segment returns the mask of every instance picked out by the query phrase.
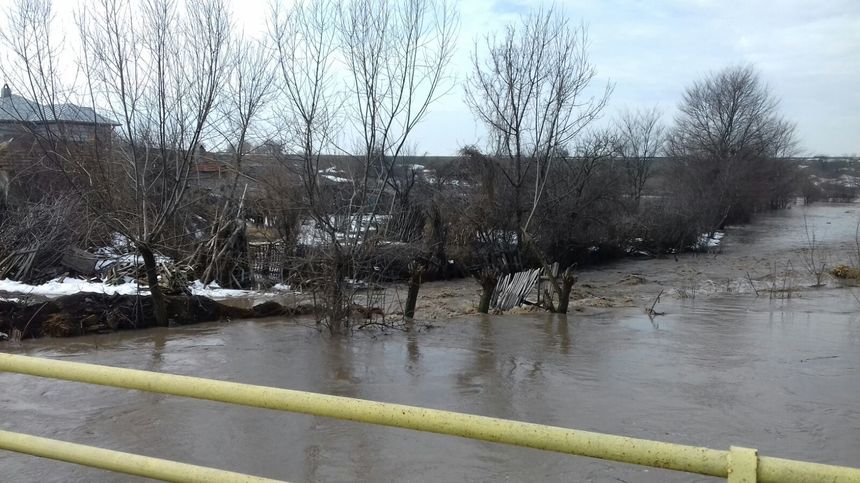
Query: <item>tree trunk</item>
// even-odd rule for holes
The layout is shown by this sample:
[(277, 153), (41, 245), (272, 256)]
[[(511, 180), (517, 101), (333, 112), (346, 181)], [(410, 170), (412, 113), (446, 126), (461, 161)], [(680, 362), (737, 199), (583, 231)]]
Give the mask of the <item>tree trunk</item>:
[(576, 281), (576, 278), (572, 271), (572, 267), (568, 267), (565, 271), (562, 277), (562, 283), (561, 292), (559, 295), (559, 304), (557, 309), (557, 313), (567, 314), (569, 301), (572, 288)]
[(343, 255), (337, 253), (333, 259), (333, 265), (328, 282), (327, 292), (327, 305), (325, 308), (327, 319), (328, 328), (332, 334), (340, 334), (345, 333), (349, 325), (349, 320), (351, 307), (347, 305), (348, 300), (345, 283), (346, 271), (344, 266)]
[(151, 299), (153, 308), (153, 314), (157, 326), (165, 327), (168, 326), (168, 320), (166, 302), (163, 294), (159, 285), (156, 262), (153, 251), (147, 246), (142, 244), (137, 246), (144, 261), (144, 266), (151, 295)]
[(450, 268), (447, 262), (446, 249), (447, 230), (438, 205), (433, 203), (426, 219), (426, 229), (429, 233), (429, 236), (425, 237), (428, 241), (427, 250), (430, 255), (430, 264), (429, 268), (432, 277), (446, 279), (450, 276)]
[(484, 269), (479, 275), (479, 280), (482, 287), (482, 293), (478, 308), (478, 313), (488, 313), (490, 302), (498, 280), (498, 274), (494, 271), (490, 269)]
[(414, 318), (416, 304), (424, 268), (422, 265), (413, 262), (411, 269), (410, 280), (404, 312), (404, 318), (408, 320)]

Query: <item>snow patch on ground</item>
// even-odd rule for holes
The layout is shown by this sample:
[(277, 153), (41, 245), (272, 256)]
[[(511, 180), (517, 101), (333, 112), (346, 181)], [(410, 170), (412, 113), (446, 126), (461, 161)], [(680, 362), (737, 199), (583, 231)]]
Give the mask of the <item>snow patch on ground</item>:
[(213, 283), (206, 285), (199, 281), (194, 281), (190, 287), (192, 294), (208, 297), (214, 299), (220, 299), (238, 297), (247, 297), (260, 295), (260, 293), (252, 290), (226, 289), (220, 287), (217, 283)]
[(330, 167), (324, 170), (319, 170), (318, 173), (324, 178), (335, 183), (347, 183), (351, 181), (346, 176), (344, 172), (334, 167)]
[(346, 183), (350, 182), (350, 180), (346, 178), (341, 177), (332, 175), (322, 175), (322, 177), (330, 181), (337, 183)]
[[(143, 265), (143, 259), (141, 255), (137, 253), (135, 248), (129, 239), (118, 233), (113, 233), (111, 245), (97, 248), (92, 252), (98, 259), (95, 266), (96, 272), (101, 272), (115, 265), (121, 264), (126, 265)], [(173, 260), (171, 258), (155, 253), (156, 262), (162, 264), (172, 264)]]
[[(116, 285), (110, 285), (103, 282), (92, 282), (85, 280), (69, 278), (55, 279), (40, 285), (33, 285), (11, 280), (0, 280), (0, 291), (50, 297), (56, 297), (84, 292), (104, 293), (110, 295), (117, 294), (128, 295), (138, 293), (138, 285), (132, 282), (128, 282)], [(139, 293), (148, 293), (147, 288), (141, 287)]]
[[(48, 298), (52, 298), (86, 292), (112, 295), (116, 294), (125, 295), (141, 294), (145, 295), (149, 294), (148, 288), (131, 281), (115, 285), (72, 278), (65, 278), (52, 280), (40, 285), (32, 285), (10, 280), (0, 280), (0, 292), (42, 296)], [(189, 288), (193, 295), (200, 295), (215, 299), (222, 299), (240, 297), (274, 296), (276, 293), (263, 293), (251, 290), (223, 289), (216, 283), (205, 285), (198, 281), (194, 281)], [(279, 283), (274, 290), (289, 291), (290, 287)], [(18, 302), (18, 298), (1, 298), (5, 300)]]
[(722, 240), (726, 233), (720, 231), (716, 231), (712, 234), (706, 233), (700, 235), (697, 243), (695, 248), (702, 249), (707, 249), (718, 248), (721, 244)]

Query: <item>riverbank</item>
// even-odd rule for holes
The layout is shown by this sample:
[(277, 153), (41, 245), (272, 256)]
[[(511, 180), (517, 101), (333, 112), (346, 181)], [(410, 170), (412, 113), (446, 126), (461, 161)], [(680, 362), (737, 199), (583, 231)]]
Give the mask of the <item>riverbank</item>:
[[(581, 272), (572, 312), (566, 316), (539, 312), (484, 316), (472, 313), (480, 289), (474, 280), (424, 283), (419, 298), (417, 331), (358, 331), (350, 337), (331, 337), (314, 329), (311, 317), (280, 317), (117, 332), (66, 339), (45, 338), (0, 346), (8, 352), (400, 403), (642, 438), (724, 449), (731, 445), (758, 448), (763, 455), (853, 466), (860, 459), (858, 398), (860, 394), (860, 306), (850, 292), (828, 277), (825, 287), (811, 288), (812, 278), (797, 264), (791, 298), (757, 297), (745, 282), (747, 270), (756, 285), (768, 285), (769, 267), (800, 263), (805, 243), (804, 214), (830, 264), (850, 259), (857, 216), (852, 205), (815, 205), (805, 210), (768, 214), (750, 226), (729, 228), (720, 253), (622, 261)], [(0, 374), (3, 429), (293, 481), (569, 481), (572, 475), (583, 481), (689, 482), (691, 475), (353, 423), (9, 374)], [(116, 477), (95, 470), (0, 452), (0, 467), (18, 480), (45, 483), (112, 482)], [(661, 289), (665, 293), (657, 307), (664, 315), (649, 320), (642, 309)], [(691, 279), (698, 281), (694, 298), (680, 295)], [(390, 288), (386, 301), (405, 295), (405, 285)], [(240, 297), (221, 301), (236, 306), (247, 300)], [(701, 476), (694, 481), (719, 481)]]
[[(64, 340), (48, 338), (0, 347), (12, 353), (209, 378), (420, 406), (721, 449), (734, 445), (757, 448), (762, 455), (854, 466), (860, 457), (857, 435), (860, 354), (857, 311), (845, 290), (824, 290), (787, 301), (720, 295), (665, 302), (666, 315), (651, 322), (639, 308), (612, 308), (564, 316), (542, 313), (460, 317), (436, 321), (418, 331), (356, 332), (351, 338), (335, 337), (306, 328), (306, 318), (274, 318), (122, 332)], [(1, 373), (3, 429), (293, 481), (551, 481), (618, 482), (707, 482), (720, 480), (583, 458), (348, 422)], [(25, 455), (0, 453), (0, 466), (20, 480), (47, 483), (113, 482), (117, 477), (88, 468), (37, 460)]]
[[(817, 203), (762, 215), (749, 225), (727, 227), (718, 249), (703, 253), (688, 253), (648, 258), (627, 258), (577, 271), (578, 280), (571, 295), (571, 310), (580, 313), (591, 313), (616, 308), (648, 308), (660, 297), (656, 305), (719, 296), (735, 296), (780, 299), (803, 297), (809, 292), (836, 289), (852, 290), (846, 283), (831, 276), (829, 271), (839, 265), (856, 265), (858, 261), (858, 247), (855, 236), (860, 213), (860, 205), (853, 203)], [(480, 295), (480, 286), (472, 278), (454, 281), (430, 282), (422, 285), (416, 312), (416, 317), (433, 319), (474, 314)], [(398, 313), (399, 302), (405, 298), (406, 285), (392, 287), (394, 293), (385, 299), (395, 301), (389, 305), (389, 312)], [(822, 286), (817, 286), (818, 278), (811, 267), (813, 263), (818, 271), (823, 264)], [(514, 309), (514, 313), (532, 312), (540, 309), (528, 306)]]
[[(661, 306), (677, 301), (718, 296), (733, 296), (778, 299), (802, 298), (807, 292), (841, 288), (845, 284), (826, 273), (836, 265), (856, 263), (858, 252), (855, 235), (860, 210), (856, 204), (821, 203), (767, 214), (752, 224), (727, 228), (719, 246), (706, 253), (689, 253), (648, 258), (627, 258), (577, 271), (578, 281), (571, 295), (571, 311), (584, 314), (622, 308), (644, 309), (653, 305), (659, 313)], [(94, 292), (86, 295), (98, 303), (88, 311), (78, 307), (66, 320), (61, 329), (46, 331), (43, 335), (67, 335), (151, 326), (129, 308), (135, 293), (147, 294), (134, 283), (115, 285), (69, 279), (62, 279), (38, 286), (25, 286), (14, 282), (0, 281), (0, 308), (5, 313), (17, 313), (15, 320), (0, 315), (0, 332), (10, 333), (15, 328), (22, 330), (40, 305), (62, 295)], [(201, 309), (203, 315), (176, 312), (175, 320), (180, 324), (231, 318), (260, 317), (253, 307), (265, 304), (277, 315), (310, 313), (311, 295), (298, 293), (281, 286), (265, 291), (223, 289), (194, 283), (190, 288), (193, 296), (183, 303), (190, 308), (198, 297), (204, 297), (226, 307), (217, 316), (207, 309)], [(475, 279), (467, 279), (427, 282), (421, 286), (416, 312), (417, 320), (435, 320), (475, 315), (481, 289)], [(370, 305), (380, 306), (391, 321), (401, 317), (407, 290), (406, 284), (390, 284), (383, 291), (370, 294)], [(120, 319), (135, 319), (135, 323), (118, 323), (111, 318), (113, 303), (118, 303), (124, 313)], [(541, 312), (537, 307), (526, 306), (512, 309), (511, 314)], [(823, 266), (822, 287), (810, 265)], [(359, 302), (366, 304), (368, 297), (360, 292)]]
[[(0, 300), (0, 332), (4, 339), (22, 340), (44, 337), (68, 337), (154, 327), (154, 321), (149, 315), (152, 309), (150, 296), (145, 296), (84, 292), (36, 303), (24, 304), (16, 301)], [(286, 307), (270, 300), (247, 309), (222, 303), (200, 295), (165, 296), (169, 321), (176, 325), (186, 325), (223, 320), (299, 315), (309, 313), (310, 309), (305, 306)]]

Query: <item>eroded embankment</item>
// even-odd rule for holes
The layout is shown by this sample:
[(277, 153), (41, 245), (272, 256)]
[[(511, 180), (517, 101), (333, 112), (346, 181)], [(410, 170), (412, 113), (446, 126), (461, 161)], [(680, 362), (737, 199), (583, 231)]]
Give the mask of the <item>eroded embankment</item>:
[[(87, 334), (146, 328), (154, 326), (155, 322), (152, 316), (152, 302), (150, 296), (124, 295), (110, 295), (94, 293), (80, 293), (38, 303), (24, 304), (12, 301), (0, 301), (0, 331), (14, 338), (67, 337)], [(254, 318), (306, 314), (309, 310), (306, 306), (286, 307), (271, 300), (247, 309), (224, 304), (202, 296), (166, 296), (168, 317), (172, 324), (183, 325), (237, 318)]]

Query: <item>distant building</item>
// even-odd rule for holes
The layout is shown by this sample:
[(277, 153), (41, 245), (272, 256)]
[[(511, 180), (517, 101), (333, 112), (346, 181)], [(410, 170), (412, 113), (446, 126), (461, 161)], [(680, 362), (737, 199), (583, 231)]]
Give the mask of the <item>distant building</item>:
[(69, 103), (50, 105), (43, 105), (12, 93), (11, 89), (6, 83), (0, 90), (0, 176), (13, 176), (39, 166), (52, 151), (57, 152), (91, 155), (94, 149), (109, 150), (113, 139), (113, 131), (117, 123), (96, 113), (93, 109)]

